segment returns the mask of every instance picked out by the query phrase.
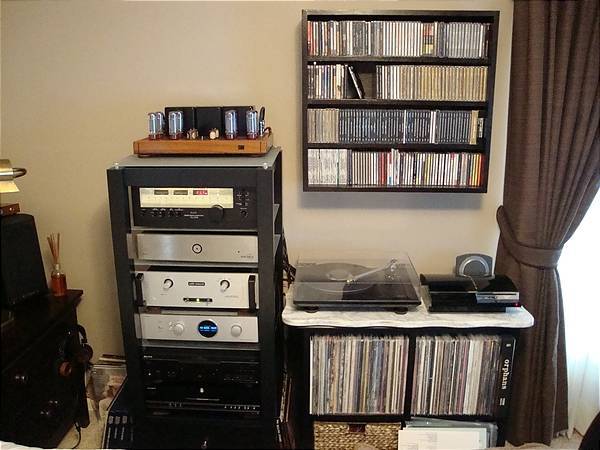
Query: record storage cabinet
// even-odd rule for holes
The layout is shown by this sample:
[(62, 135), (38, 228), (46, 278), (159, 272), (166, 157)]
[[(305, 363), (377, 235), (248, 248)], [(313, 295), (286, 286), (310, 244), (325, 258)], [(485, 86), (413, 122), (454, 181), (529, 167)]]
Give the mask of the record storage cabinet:
[[(276, 420), (279, 416), (283, 367), (283, 325), (281, 319), (283, 300), (282, 286), (283, 268), (281, 169), (282, 160), (280, 148), (272, 148), (268, 154), (259, 157), (193, 158), (205, 161), (198, 167), (191, 167), (187, 159), (169, 158), (170, 162), (163, 167), (152, 158), (138, 159), (132, 156), (107, 170), (109, 197), (118, 296), (129, 387), (132, 399), (131, 412), (135, 421), (133, 448), (277, 448)], [(259, 351), (260, 395), (260, 413), (257, 418), (239, 417), (211, 417), (211, 413), (156, 416), (148, 414), (144, 401), (144, 392), (142, 380), (142, 341), (136, 333), (136, 295), (133, 277), (135, 261), (128, 255), (128, 236), (132, 231), (131, 186), (191, 186), (222, 187), (242, 180), (256, 189), (256, 229), (245, 231), (258, 237), (258, 262), (255, 266), (259, 281), (258, 340), (255, 351)], [(231, 230), (211, 230), (194, 229), (187, 232), (227, 233)], [(205, 434), (209, 436), (209, 443), (203, 442)], [(233, 164), (232, 161), (243, 159), (242, 163)], [(177, 161), (182, 161), (182, 167), (178, 167)]]
[[(345, 10), (304, 10), (302, 17), (302, 141), (303, 191), (433, 192), (466, 193), (486, 193), (489, 181), (489, 167), (499, 16), (499, 11), (412, 11), (390, 10), (357, 11)], [(469, 144), (423, 142), (403, 143), (401, 139), (383, 141), (370, 137), (360, 139), (348, 135), (346, 140), (327, 139), (317, 142), (309, 138), (309, 112), (333, 108), (351, 115), (354, 110), (370, 111), (377, 109), (389, 111), (408, 110), (431, 111), (476, 111), (484, 124), (476, 141)], [(369, 44), (370, 51), (349, 55), (340, 48), (349, 37), (331, 39), (331, 31), (323, 30), (317, 36), (323, 43), (315, 42), (315, 35), (310, 36), (309, 23), (336, 22), (339, 27), (335, 32), (339, 34), (340, 21), (392, 22), (417, 21), (424, 24), (445, 23), (484, 24), (488, 26), (485, 45), (485, 55), (476, 57), (427, 55), (420, 50), (416, 52), (389, 51), (389, 44), (383, 43), (388, 51), (372, 50), (374, 44)], [(413, 66), (427, 70), (432, 67), (455, 69), (486, 67), (485, 94), (483, 98), (464, 100), (450, 99), (400, 99), (393, 95), (387, 97), (378, 95), (377, 76), (378, 66), (383, 68)], [(348, 65), (354, 69), (364, 88), (364, 98), (355, 98), (350, 75), (346, 74), (344, 96), (314, 95), (314, 82), (309, 74), (310, 66), (330, 66), (341, 65), (346, 73)], [(354, 157), (355, 166), (342, 159), (332, 164), (348, 165), (347, 173), (356, 173), (351, 183), (350, 175), (345, 173), (345, 178), (338, 174), (338, 180), (313, 179), (314, 160), (309, 157), (310, 152), (326, 152), (333, 149), (347, 150), (347, 161)], [(474, 170), (473, 177), (466, 184), (454, 170)], [(466, 164), (458, 169), (445, 157), (454, 155)], [(385, 160), (391, 149), (401, 153), (402, 160)], [(392, 31), (380, 39), (398, 39), (398, 31)], [(393, 178), (390, 164), (394, 164), (403, 173)], [(448, 79), (456, 77), (456, 72), (448, 72)], [(319, 82), (321, 86), (328, 81), (327, 75)], [(324, 162), (321, 170), (330, 170), (329, 166)], [(413, 39), (414, 35), (409, 30), (406, 38)], [(461, 40), (464, 36), (456, 34), (456, 39)]]
[[(384, 327), (366, 328), (348, 328), (288, 327), (288, 348), (303, 349), (297, 353), (303, 357), (288, 359), (288, 368), (291, 375), (293, 387), (293, 400), (295, 405), (294, 418), (297, 427), (296, 440), (299, 444), (297, 448), (314, 448), (314, 425), (316, 421), (353, 424), (380, 423), (384, 424), (395, 423), (402, 424), (414, 417), (431, 417), (450, 420), (492, 422), (498, 425), (497, 446), (502, 446), (505, 442), (511, 391), (511, 375), (513, 371), (514, 353), (518, 347), (519, 329), (498, 327), (464, 328), (429, 327), (423, 328), (388, 328)], [(338, 336), (342, 335), (393, 336), (402, 336), (408, 338), (408, 348), (406, 378), (400, 381), (405, 387), (403, 412), (399, 414), (362, 413), (336, 414), (314, 414), (310, 412), (311, 394), (311, 337), (321, 335)], [(412, 414), (412, 402), (413, 380), (415, 365), (416, 344), (418, 336), (442, 336), (440, 335), (461, 336), (470, 335), (503, 336), (510, 340), (514, 338), (514, 345), (510, 359), (506, 379), (502, 380), (500, 374), (496, 380), (495, 392), (499, 395), (502, 382), (506, 382), (506, 389), (502, 393), (504, 400), (501, 407), (495, 406), (492, 413), (484, 415), (471, 414), (467, 415), (449, 414)]]

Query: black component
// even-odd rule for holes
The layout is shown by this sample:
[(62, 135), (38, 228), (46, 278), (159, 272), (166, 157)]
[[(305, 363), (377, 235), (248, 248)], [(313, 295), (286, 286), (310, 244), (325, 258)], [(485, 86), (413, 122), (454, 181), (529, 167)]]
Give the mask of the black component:
[(516, 307), (520, 306), (518, 290), (510, 278), (504, 275), (499, 275), (488, 277), (469, 277), (450, 275), (421, 274), (420, 279), (422, 284), (427, 287), (429, 295), (423, 297), (430, 312), (504, 312), (507, 307)]
[[(140, 187), (135, 186), (131, 188), (132, 196), (132, 207), (134, 225), (159, 228), (214, 229), (221, 229), (252, 230), (257, 228), (256, 190), (250, 187), (236, 185), (236, 179), (228, 179), (229, 186), (223, 186), (223, 178), (217, 174), (207, 175), (202, 179), (207, 185), (201, 187), (233, 187), (233, 208), (225, 208), (221, 205), (214, 205), (204, 208), (193, 207), (189, 208), (174, 207), (152, 208), (141, 208), (140, 203)], [(177, 168), (169, 168), (164, 170), (174, 173), (182, 170)]]
[(220, 109), (222, 109), (222, 123), (225, 123), (224, 115), (227, 110), (236, 110), (237, 122), (237, 137), (245, 137), (247, 133), (246, 120), (246, 112), (254, 108), (251, 106), (224, 106)]
[[(260, 411), (260, 368), (257, 351), (209, 350), (198, 352), (191, 350), (154, 348), (145, 352), (142, 363), (145, 401), (148, 408), (153, 411), (169, 411), (174, 414), (184, 412), (212, 412), (230, 416), (231, 414), (256, 416)], [(204, 321), (207, 328), (217, 328), (213, 321)]]
[(1, 292), (3, 305), (13, 306), (24, 300), (45, 294), (48, 290), (35, 223), (33, 216), (24, 213), (1, 217), (0, 221), (1, 253), (1, 271), (2, 275)]
[(210, 130), (215, 128), (219, 130), (220, 137), (224, 134), (223, 126), (222, 107), (195, 107), (195, 127), (198, 131), (200, 136), (208, 136)]
[(183, 119), (182, 130), (184, 137), (189, 129), (195, 128), (195, 107), (165, 107), (165, 120), (168, 125), (168, 115), (170, 111), (182, 111)]

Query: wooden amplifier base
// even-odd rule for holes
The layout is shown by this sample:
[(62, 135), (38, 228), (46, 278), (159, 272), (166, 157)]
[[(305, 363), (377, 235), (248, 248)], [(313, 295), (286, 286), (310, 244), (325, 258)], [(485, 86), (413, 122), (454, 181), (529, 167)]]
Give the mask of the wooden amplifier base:
[(163, 139), (152, 140), (148, 138), (138, 140), (133, 142), (133, 147), (134, 153), (141, 157), (146, 156), (187, 155), (223, 154), (248, 155), (261, 155), (267, 153), (272, 145), (272, 132), (254, 140), (248, 139), (237, 139), (229, 140), (221, 138), (213, 140), (207, 139), (197, 140), (177, 139), (179, 140)]

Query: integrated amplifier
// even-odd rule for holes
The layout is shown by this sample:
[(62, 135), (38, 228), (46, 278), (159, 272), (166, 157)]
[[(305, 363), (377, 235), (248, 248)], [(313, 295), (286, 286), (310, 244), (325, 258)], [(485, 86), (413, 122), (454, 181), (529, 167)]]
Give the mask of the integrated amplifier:
[(260, 377), (259, 354), (253, 351), (219, 350), (207, 350), (200, 352), (182, 349), (149, 347), (143, 350), (142, 370), (146, 406), (152, 410), (174, 412), (202, 412), (257, 415), (260, 411), (260, 396), (259, 381)]
[(258, 322), (257, 317), (234, 314), (224, 315), (193, 315), (140, 313), (141, 335), (142, 339), (149, 340), (205, 341), (248, 343), (258, 343)]
[(258, 238), (254, 235), (228, 235), (159, 233), (141, 232), (130, 235), (130, 242), (134, 248), (129, 249), (129, 258), (153, 261), (162, 261), (226, 263), (258, 263)]
[(254, 310), (258, 308), (258, 278), (256, 273), (177, 271), (148, 270), (135, 272), (136, 292), (138, 303), (147, 306), (191, 308), (242, 309)]
[(256, 229), (257, 224), (256, 211), (256, 192), (254, 188), (246, 187), (229, 187), (219, 188), (197, 187), (131, 187), (131, 194), (133, 223), (138, 226), (166, 228), (225, 229)]

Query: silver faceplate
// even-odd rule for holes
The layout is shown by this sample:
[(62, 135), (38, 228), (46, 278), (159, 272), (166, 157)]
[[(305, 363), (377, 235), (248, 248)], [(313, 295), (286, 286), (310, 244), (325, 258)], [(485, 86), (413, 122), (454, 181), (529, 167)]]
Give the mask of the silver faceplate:
[(136, 245), (129, 248), (134, 254), (128, 255), (134, 259), (154, 261), (207, 262), (224, 263), (258, 263), (258, 237), (251, 235), (214, 235), (190, 234), (142, 233), (135, 233), (132, 238)]
[[(219, 342), (239, 342), (254, 343), (258, 342), (258, 319), (254, 316), (228, 315), (198, 315), (162, 314), (140, 313), (141, 338), (148, 340), (163, 340)], [(206, 337), (200, 334), (198, 327), (203, 321), (209, 321), (215, 324), (217, 328), (216, 334), (211, 337)]]
[(206, 272), (141, 271), (137, 271), (135, 277), (140, 277), (143, 299), (146, 306), (189, 308), (242, 309), (251, 308), (250, 297), (252, 295), (258, 308), (258, 275), (254, 273)]

